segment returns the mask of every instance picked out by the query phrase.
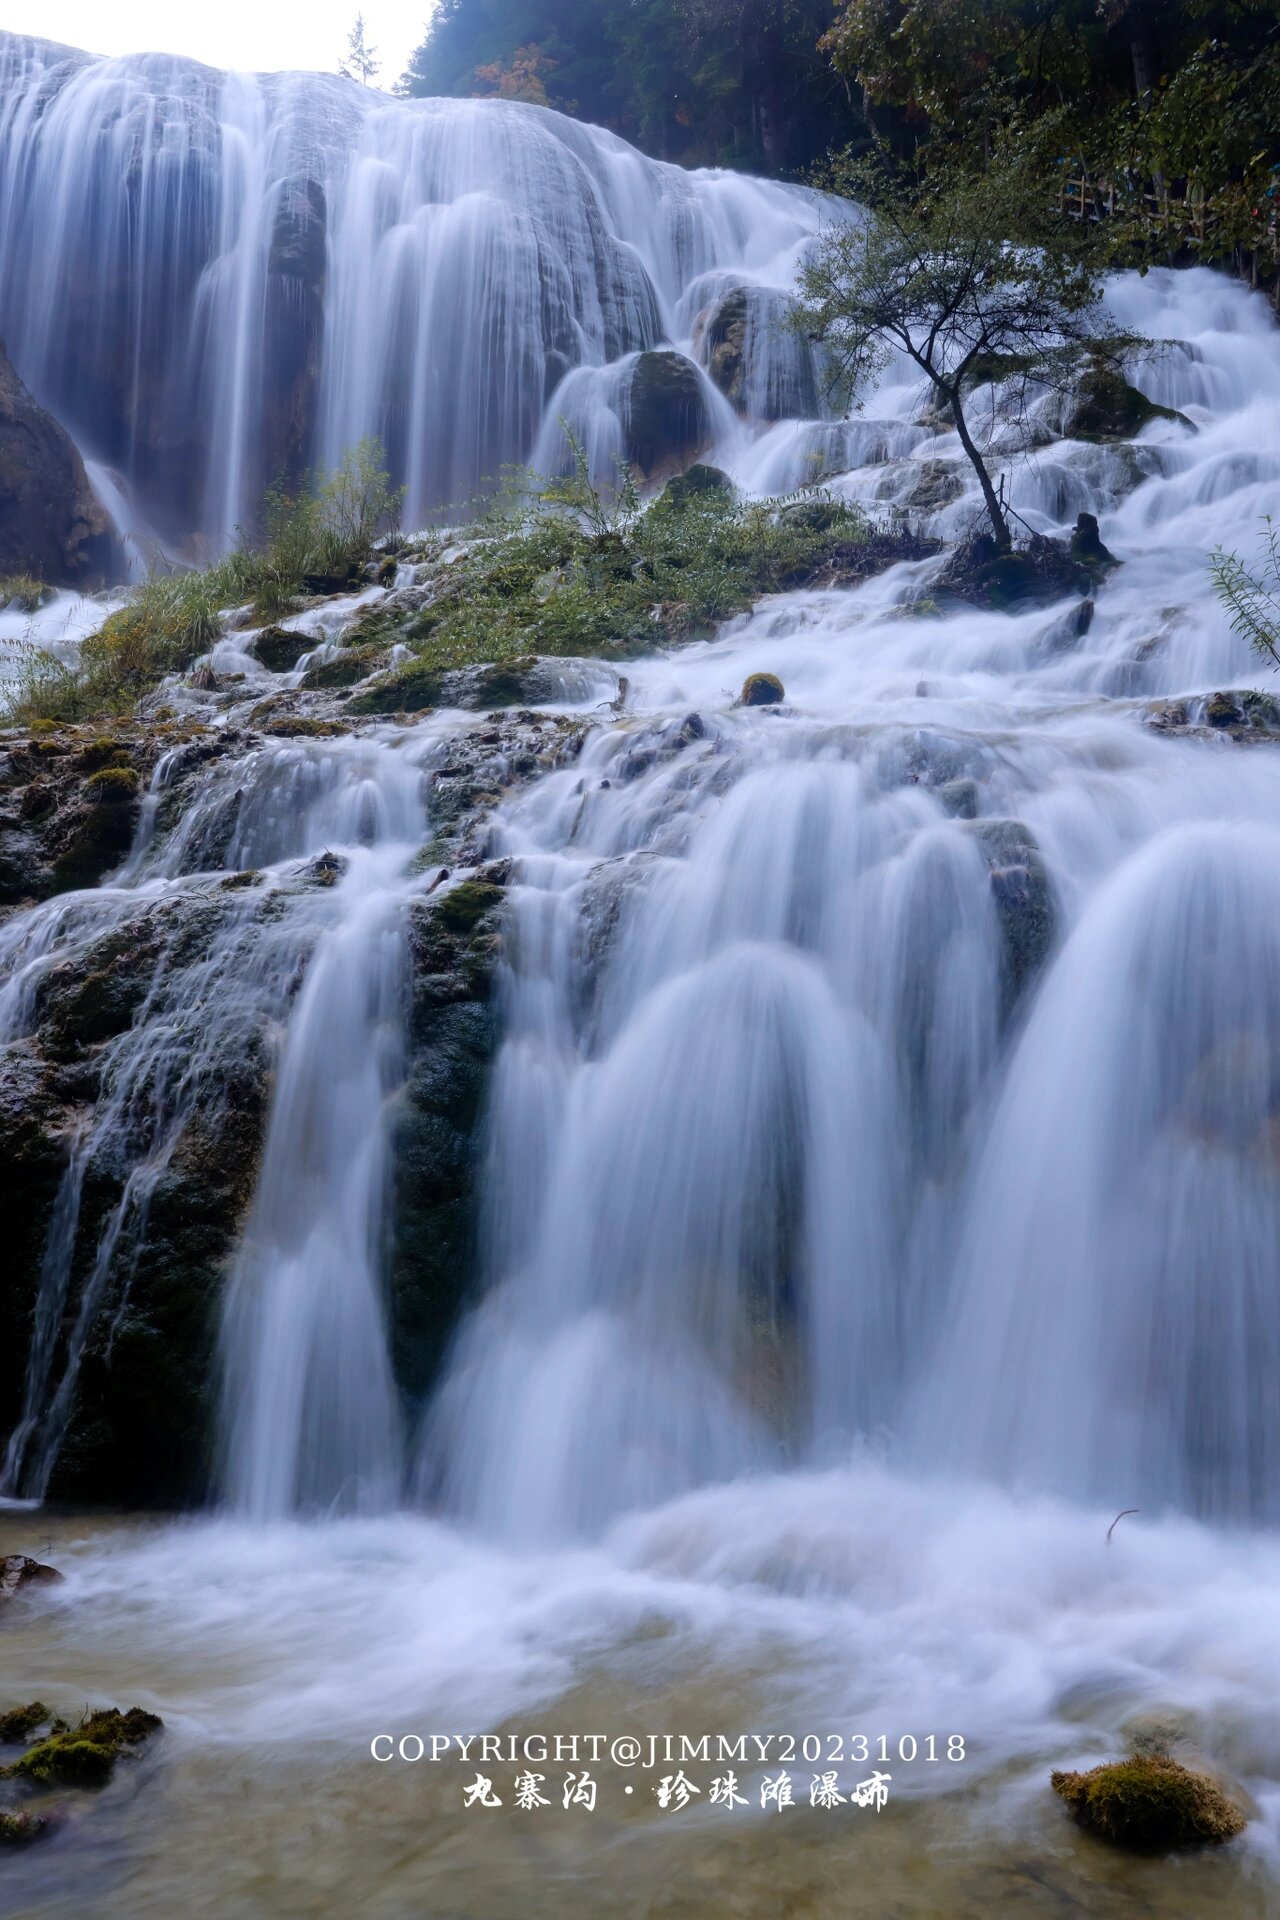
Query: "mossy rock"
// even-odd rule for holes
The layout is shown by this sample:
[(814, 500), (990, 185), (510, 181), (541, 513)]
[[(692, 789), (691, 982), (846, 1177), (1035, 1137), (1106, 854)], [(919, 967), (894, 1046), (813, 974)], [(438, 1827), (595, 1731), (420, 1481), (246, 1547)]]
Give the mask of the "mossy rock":
[(86, 791), (90, 799), (97, 805), (116, 805), (127, 804), (137, 796), (139, 781), (138, 773), (132, 767), (110, 766), (91, 774), (86, 782)]
[(728, 497), (734, 493), (733, 482), (723, 470), (707, 463), (695, 462), (687, 471), (673, 476), (668, 482), (657, 503), (658, 507), (677, 512), (683, 512), (691, 501), (718, 495)]
[(709, 311), (701, 327), (704, 356), (712, 381), (739, 412), (744, 411), (746, 376), (747, 371), (745, 350), (749, 311), (749, 299), (746, 287), (740, 285), (729, 288)]
[(1244, 1814), (1207, 1775), (1193, 1770), (1161, 1753), (1135, 1753), (1124, 1761), (1101, 1765), (1085, 1773), (1054, 1771), (1050, 1784), (1082, 1825), (1118, 1845), (1145, 1852), (1164, 1852), (1222, 1843), (1238, 1835), (1246, 1825)]
[(316, 644), (314, 637), (276, 625), (265, 628), (257, 634), (251, 645), (251, 651), (263, 667), (272, 672), (286, 672), (294, 669), (302, 655), (313, 650)]
[(785, 699), (785, 689), (780, 679), (772, 673), (760, 672), (748, 676), (742, 687), (738, 704), (748, 707), (754, 707), (778, 704)]
[(368, 714), (412, 713), (428, 711), (441, 705), (445, 682), (444, 672), (421, 661), (411, 661), (378, 677), (352, 698), (346, 709), (349, 713)]
[(332, 658), (311, 663), (304, 672), (302, 685), (305, 690), (328, 690), (352, 686), (372, 676), (386, 665), (386, 649), (376, 645), (358, 645), (341, 648)]
[(0, 1712), (0, 1745), (11, 1745), (23, 1742), (40, 1726), (52, 1720), (53, 1716), (50, 1709), (40, 1700)]
[(1192, 423), (1184, 414), (1153, 401), (1126, 380), (1118, 369), (1105, 359), (1094, 357), (1087, 364), (1077, 384), (1064, 426), (1067, 437), (1098, 442), (1133, 439), (1155, 419), (1166, 419), (1192, 428)]
[(349, 729), (340, 721), (288, 714), (281, 714), (261, 720), (262, 731), (272, 738), (329, 738), (347, 733)]
[(142, 1743), (163, 1726), (159, 1717), (136, 1707), (123, 1714), (119, 1709), (102, 1709), (90, 1714), (74, 1729), (55, 1722), (55, 1731), (0, 1771), (0, 1776), (45, 1785), (98, 1785), (108, 1780), (121, 1753)]
[(9, 1811), (0, 1811), (0, 1845), (18, 1845), (25, 1844), (37, 1838), (46, 1831), (48, 1823), (45, 1818), (30, 1811), (15, 1812)]
[(472, 879), (459, 884), (441, 898), (435, 908), (435, 916), (438, 922), (452, 934), (469, 934), (483, 917), (502, 903), (503, 887), (481, 879)]
[(108, 736), (101, 736), (83, 747), (76, 756), (76, 767), (91, 773), (103, 768), (128, 766), (130, 759), (130, 750), (126, 743)]

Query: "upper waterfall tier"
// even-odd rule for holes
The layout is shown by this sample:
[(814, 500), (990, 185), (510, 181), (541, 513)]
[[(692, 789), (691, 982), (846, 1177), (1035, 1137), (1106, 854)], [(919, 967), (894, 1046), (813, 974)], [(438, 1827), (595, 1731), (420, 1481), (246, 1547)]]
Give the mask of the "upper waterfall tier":
[[(401, 101), (324, 74), (233, 75), (165, 54), (101, 59), (24, 36), (0, 35), (0, 332), (22, 377), (67, 426), (89, 458), (116, 470), (140, 520), (171, 537), (228, 538), (275, 478), (334, 461), (364, 434), (383, 440), (412, 518), (471, 496), (505, 464), (529, 459), (565, 377), (688, 336), (694, 357), (708, 358), (706, 317), (685, 298), (695, 284), (772, 289), (788, 283), (797, 252), (821, 218), (818, 199), (802, 190), (717, 172), (691, 173), (647, 159), (607, 132), (523, 103), (453, 100)], [(813, 392), (802, 368), (757, 364), (732, 396)], [(730, 406), (701, 369), (682, 373), (700, 399), (705, 441)], [(804, 343), (759, 331), (758, 354), (794, 361)], [(634, 387), (623, 377), (601, 384), (601, 406), (628, 407)]]

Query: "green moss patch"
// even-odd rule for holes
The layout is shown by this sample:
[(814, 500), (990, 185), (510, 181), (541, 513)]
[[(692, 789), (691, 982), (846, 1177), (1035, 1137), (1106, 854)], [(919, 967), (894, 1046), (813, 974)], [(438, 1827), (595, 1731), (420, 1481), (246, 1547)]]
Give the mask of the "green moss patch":
[(136, 796), (139, 784), (138, 774), (133, 768), (112, 766), (102, 768), (87, 779), (86, 787), (89, 797), (99, 804), (120, 804), (129, 802)]
[(102, 1709), (87, 1715), (75, 1729), (55, 1721), (53, 1733), (29, 1748), (21, 1757), (0, 1771), (0, 1778), (24, 1780), (39, 1785), (100, 1785), (109, 1778), (122, 1752), (140, 1745), (163, 1726), (159, 1717), (136, 1707), (124, 1712), (117, 1709)]
[(13, 1708), (0, 1714), (0, 1744), (7, 1745), (17, 1744), (28, 1739), (36, 1728), (52, 1720), (53, 1715), (43, 1702), (35, 1701), (26, 1705)]

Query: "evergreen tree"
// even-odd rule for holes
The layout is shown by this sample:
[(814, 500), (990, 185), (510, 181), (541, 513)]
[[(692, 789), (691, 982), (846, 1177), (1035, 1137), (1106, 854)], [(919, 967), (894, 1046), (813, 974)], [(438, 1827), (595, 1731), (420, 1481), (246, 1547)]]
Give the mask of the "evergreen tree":
[(347, 52), (338, 69), (342, 77), (358, 80), (361, 84), (367, 86), (381, 68), (376, 49), (367, 43), (363, 15), (360, 11), (349, 34)]

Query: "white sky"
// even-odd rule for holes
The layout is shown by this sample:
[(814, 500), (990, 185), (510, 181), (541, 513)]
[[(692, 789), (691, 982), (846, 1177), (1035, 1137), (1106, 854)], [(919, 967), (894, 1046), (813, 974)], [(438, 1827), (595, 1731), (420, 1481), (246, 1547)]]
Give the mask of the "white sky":
[(285, 5), (266, 0), (223, 0), (183, 5), (181, 0), (120, 0), (104, 5), (102, 0), (4, 0), (0, 8), (0, 29), (34, 35), (105, 55), (153, 50), (183, 54), (217, 67), (256, 71), (298, 69), (336, 70), (358, 9), (364, 12), (367, 40), (375, 47), (382, 64), (375, 84), (390, 89), (423, 37), (424, 22), (432, 10), (432, 0), (326, 0), (308, 0)]

